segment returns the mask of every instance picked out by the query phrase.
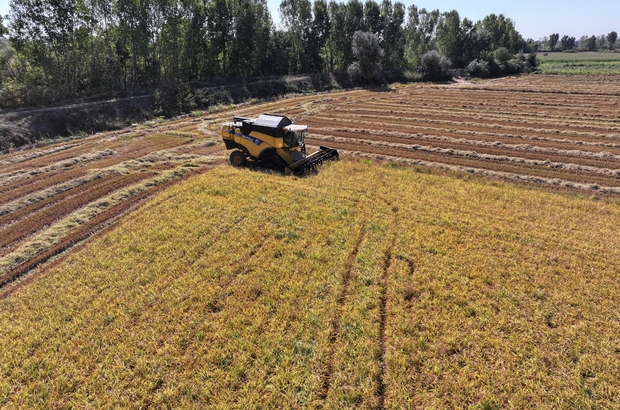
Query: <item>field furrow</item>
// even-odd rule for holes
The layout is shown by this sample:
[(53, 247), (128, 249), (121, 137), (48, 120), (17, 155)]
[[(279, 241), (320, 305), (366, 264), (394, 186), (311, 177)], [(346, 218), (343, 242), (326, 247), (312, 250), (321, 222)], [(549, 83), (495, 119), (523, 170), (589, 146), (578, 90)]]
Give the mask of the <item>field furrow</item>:
[(332, 384), (334, 369), (334, 354), (341, 332), (342, 322), (341, 324), (343, 306), (347, 297), (352, 276), (352, 271), (358, 255), (360, 247), (364, 239), (365, 233), (365, 222), (362, 222), (361, 227), (357, 241), (345, 265), (345, 272), (342, 276), (342, 280), (340, 292), (337, 300), (337, 304), (331, 322), (331, 332), (329, 336), (329, 347), (327, 364), (323, 374), (322, 390), (320, 396), (323, 401), (327, 398)]
[(47, 228), (54, 222), (98, 199), (105, 197), (115, 190), (134, 184), (152, 175), (145, 173), (116, 176), (111, 175), (77, 188), (77, 192), (67, 191), (62, 195), (52, 197), (47, 200), (33, 204), (32, 208), (39, 208), (36, 213), (33, 209), (26, 208), (7, 215), (16, 218), (27, 215), (11, 222), (19, 224), (20, 230), (12, 229), (10, 225), (0, 228), (0, 257), (11, 251), (11, 249), (19, 246), (21, 242), (37, 232)]
[[(54, 185), (61, 185), (86, 174), (90, 170), (116, 166), (122, 162), (133, 159), (138, 159), (155, 151), (168, 149), (177, 147), (186, 143), (186, 141), (165, 137), (164, 141), (149, 138), (145, 141), (140, 140), (127, 142), (108, 140), (108, 149), (115, 152), (115, 154), (102, 156), (91, 161), (78, 161), (68, 169), (48, 161), (42, 168), (36, 169), (34, 175), (28, 174), (27, 178), (12, 183), (0, 184), (0, 193), (4, 193), (0, 199), (0, 205), (28, 195), (35, 195), (39, 191)], [(83, 152), (92, 151), (91, 144), (101, 145), (96, 141), (83, 141)], [(64, 159), (61, 163), (67, 161), (72, 164), (72, 160)], [(48, 169), (44, 172), (37, 172), (41, 169)]]
[(459, 112), (448, 107), (441, 107), (442, 109), (434, 111), (426, 110), (420, 110), (384, 108), (373, 104), (367, 107), (357, 105), (349, 107), (347, 110), (333, 110), (334, 115), (338, 115), (338, 113), (349, 113), (362, 118), (369, 116), (373, 116), (378, 110), (390, 115), (386, 119), (394, 118), (401, 119), (404, 117), (414, 122), (422, 120), (437, 123), (453, 124), (455, 122), (462, 123), (465, 118), (469, 123), (474, 122), (480, 126), (491, 125), (495, 128), (514, 127), (518, 125), (520, 127), (530, 127), (535, 126), (543, 130), (547, 130), (551, 132), (557, 131), (558, 127), (565, 128), (569, 128), (573, 131), (589, 132), (600, 131), (620, 133), (620, 129), (619, 124), (610, 122), (604, 123), (589, 124), (582, 121), (563, 120), (562, 122), (554, 121), (543, 121), (538, 118), (530, 118), (515, 114), (514, 118), (509, 118), (505, 115), (497, 115), (491, 114), (481, 115), (473, 113), (471, 110), (463, 110)]
[[(0, 290), (7, 284), (17, 279), (53, 256), (65, 251), (76, 244), (87, 238), (92, 234), (108, 226), (120, 215), (132, 209), (146, 198), (185, 178), (190, 172), (188, 168), (171, 170), (158, 176), (152, 177), (143, 182), (122, 186), (114, 185), (115, 191), (107, 196), (96, 195), (95, 200), (87, 203), (80, 210), (73, 207), (74, 211), (46, 229), (33, 235), (10, 252), (0, 257)], [(143, 176), (135, 177), (124, 178), (123, 182), (127, 183), (145, 180)], [(197, 168), (196, 172), (202, 172), (211, 168), (207, 165)]]
[[(462, 130), (433, 127), (412, 127), (369, 121), (349, 121), (342, 119), (338, 120), (340, 127), (333, 127), (333, 118), (326, 121), (315, 120), (309, 121), (318, 131), (326, 129), (343, 132), (380, 135), (396, 135), (411, 138), (417, 138), (458, 141), (471, 141), (471, 145), (491, 143), (497, 146), (505, 145), (509, 147), (538, 148), (542, 149), (546, 148), (567, 149), (567, 156), (576, 149), (604, 156), (608, 154), (619, 155), (620, 143), (609, 142), (606, 138), (599, 139), (593, 138), (586, 140), (581, 139), (553, 138), (530, 135), (506, 133), (466, 131)], [(604, 150), (595, 147), (605, 148)], [(424, 130), (426, 133), (419, 132)], [(527, 146), (524, 142), (528, 142)]]

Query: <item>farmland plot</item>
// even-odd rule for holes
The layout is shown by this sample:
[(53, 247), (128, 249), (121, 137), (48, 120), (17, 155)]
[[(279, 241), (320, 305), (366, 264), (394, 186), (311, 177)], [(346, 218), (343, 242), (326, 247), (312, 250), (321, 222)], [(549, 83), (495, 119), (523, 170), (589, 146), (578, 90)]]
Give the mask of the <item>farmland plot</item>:
[(52, 257), (105, 228), (156, 192), (194, 173), (207, 171), (224, 160), (224, 149), (218, 134), (219, 126), (233, 115), (253, 116), (263, 112), (281, 112), (310, 127), (308, 142), (311, 146), (327, 145), (337, 148), (342, 156), (389, 160), (397, 164), (431, 167), (531, 184), (554, 190), (571, 190), (589, 195), (617, 196), (620, 191), (620, 76), (546, 76), (527, 76), (451, 85), (409, 85), (380, 90), (362, 90), (287, 98), (273, 102), (241, 107), (220, 113), (165, 122), (153, 122), (121, 131), (101, 134), (50, 146), (0, 156), (0, 288)]
[(21, 276), (42, 262), (86, 238), (91, 234), (105, 227), (158, 191), (191, 174), (207, 171), (221, 159), (221, 149), (211, 140), (191, 137), (200, 135), (197, 129), (202, 120), (184, 119), (181, 126), (172, 121), (161, 125), (155, 122), (124, 131), (107, 133), (32, 150), (15, 152), (0, 157), (0, 288)]
[[(572, 75), (595, 74), (620, 74), (620, 53), (614, 52), (581, 52), (577, 53), (547, 53), (537, 56), (540, 62), (538, 69), (545, 74), (563, 74)], [(576, 78), (577, 82), (580, 79)]]
[[(573, 188), (596, 194), (617, 194), (620, 190), (620, 76), (583, 76), (579, 78), (559, 76), (528, 76), (452, 86), (407, 86), (384, 92), (359, 90), (350, 92), (300, 97), (235, 110), (235, 114), (251, 116), (265, 111), (282, 112), (310, 126), (309, 144), (334, 146), (344, 155), (386, 159), (405, 164), (420, 165), (538, 184), (551, 188)], [(4, 284), (107, 224), (162, 186), (194, 171), (204, 171), (223, 152), (217, 133), (219, 124), (230, 119), (231, 112), (202, 119), (191, 118), (162, 123), (152, 123), (129, 130), (105, 134), (40, 149), (0, 156), (0, 270), (0, 285)]]
[[(390, 90), (362, 90), (289, 98), (202, 117), (151, 123), (125, 130), (0, 156), (0, 356), (0, 408), (110, 407), (125, 408), (456, 408), (616, 408), (619, 404), (620, 346), (618, 208), (620, 152), (619, 76), (561, 77), (528, 76), (465, 84), (397, 86)], [(262, 112), (280, 112), (310, 126), (309, 144), (335, 146), (343, 156), (363, 160), (331, 164), (309, 179), (296, 179), (217, 166), (225, 156), (216, 130), (233, 115), (252, 116)], [(468, 173), (586, 194), (578, 198), (469, 177)], [(12, 286), (11, 280), (53, 258), (39, 274)], [(427, 175), (424, 166), (457, 172), (450, 176)], [(111, 225), (119, 228), (83, 242)], [(52, 258), (80, 242), (78, 251)], [(145, 206), (127, 219), (119, 219), (141, 205)]]
[(242, 115), (252, 116), (261, 112), (280, 111), (309, 126), (310, 132), (308, 142), (313, 145), (327, 145), (337, 148), (343, 155), (388, 159), (404, 164), (420, 165), (538, 184), (552, 189), (561, 188), (576, 189), (593, 194), (620, 194), (620, 76), (583, 76), (578, 78), (567, 76), (528, 76), (454, 85), (416, 85), (396, 87), (389, 92), (360, 90), (342, 93), (328, 94), (250, 107), (237, 111)]
[(379, 165), (367, 160), (327, 164), (317, 176), (300, 180), (224, 166), (173, 186), (78, 252), (53, 262), (49, 270), (0, 301), (0, 404), (7, 408), (380, 408), (616, 408), (620, 402), (618, 376), (620, 372), (620, 281), (620, 240), (616, 232), (620, 217), (618, 202), (571, 197), (485, 180), (435, 175), (390, 163)]

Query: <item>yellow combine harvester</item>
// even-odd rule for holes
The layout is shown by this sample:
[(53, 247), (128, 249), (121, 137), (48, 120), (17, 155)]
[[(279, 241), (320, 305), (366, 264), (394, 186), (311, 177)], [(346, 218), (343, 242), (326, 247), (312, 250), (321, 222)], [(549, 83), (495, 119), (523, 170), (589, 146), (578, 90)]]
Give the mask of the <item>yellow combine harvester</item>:
[(261, 114), (258, 118), (252, 118), (234, 117), (232, 122), (222, 125), (221, 134), (227, 149), (234, 149), (230, 155), (230, 162), (235, 166), (244, 166), (251, 163), (295, 175), (304, 175), (314, 170), (325, 161), (338, 159), (337, 149), (321, 146), (319, 150), (309, 155), (306, 154), (305, 135), (308, 129), (307, 125), (297, 125), (285, 116), (274, 114)]

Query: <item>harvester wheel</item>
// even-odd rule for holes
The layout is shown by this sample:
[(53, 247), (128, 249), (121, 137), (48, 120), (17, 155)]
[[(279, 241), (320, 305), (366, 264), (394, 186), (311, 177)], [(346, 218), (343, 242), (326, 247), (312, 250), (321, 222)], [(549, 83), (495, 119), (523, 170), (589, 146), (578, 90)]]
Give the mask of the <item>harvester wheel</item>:
[(237, 167), (241, 167), (245, 166), (247, 162), (246, 157), (244, 153), (238, 150), (234, 150), (230, 155), (229, 159), (232, 165)]

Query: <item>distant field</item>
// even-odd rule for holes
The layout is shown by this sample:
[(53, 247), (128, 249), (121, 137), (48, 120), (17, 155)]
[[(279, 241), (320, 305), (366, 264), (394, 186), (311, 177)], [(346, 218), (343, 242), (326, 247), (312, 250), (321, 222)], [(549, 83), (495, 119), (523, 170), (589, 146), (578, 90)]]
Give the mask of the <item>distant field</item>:
[(552, 53), (547, 53), (546, 57), (543, 53), (539, 53), (538, 57), (541, 63), (539, 67), (542, 74), (565, 74), (569, 75), (580, 74), (620, 74), (620, 52), (591, 52), (565, 53), (556, 52)]
[(0, 301), (0, 407), (13, 409), (54, 408), (427, 408), (520, 409), (617, 408), (620, 404), (620, 279), (620, 208), (617, 201), (606, 202), (538, 191), (491, 181), (428, 174), (426, 169), (402, 168), (395, 162), (379, 164), (364, 160), (329, 164), (316, 176), (300, 180), (225, 166), (189, 179), (169, 189), (78, 252), (54, 262), (55, 266)]

